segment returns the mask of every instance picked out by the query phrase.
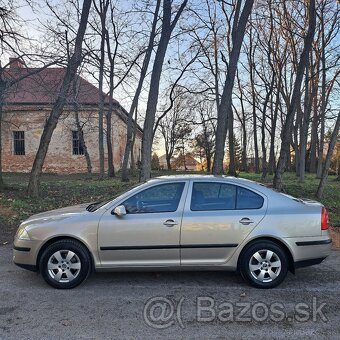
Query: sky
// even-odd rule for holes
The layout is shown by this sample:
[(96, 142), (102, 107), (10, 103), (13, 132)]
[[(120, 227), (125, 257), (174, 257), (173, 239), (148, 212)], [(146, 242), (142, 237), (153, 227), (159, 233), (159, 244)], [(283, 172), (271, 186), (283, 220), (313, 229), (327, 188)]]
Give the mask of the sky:
[[(27, 33), (27, 35), (41, 41), (42, 39), (42, 23), (46, 23), (50, 18), (48, 14), (50, 11), (46, 5), (45, 0), (29, 0), (34, 10), (27, 4), (27, 0), (17, 0), (15, 3), (17, 7), (17, 14), (26, 21), (26, 25), (22, 25), (22, 29)], [(128, 81), (128, 83), (124, 89), (120, 88), (116, 90), (114, 95), (116, 100), (118, 100), (128, 111), (131, 101), (131, 97), (134, 91), (135, 82), (131, 82), (131, 87)], [(163, 90), (167, 86), (170, 79), (174, 80), (176, 74), (171, 72), (171, 68), (176, 62), (167, 56), (164, 68), (165, 71), (162, 75), (162, 79), (160, 97), (160, 104), (164, 103), (164, 94)], [(142, 93), (139, 109), (142, 116), (145, 111), (148, 91), (147, 90), (148, 84), (146, 83)], [(171, 43), (168, 55), (176, 54), (178, 49), (179, 51), (184, 50), (185, 40), (182, 47)], [(130, 6), (132, 2), (117, 0), (122, 10), (126, 9)], [(127, 25), (138, 25), (136, 16), (132, 15), (128, 20)], [(161, 141), (155, 148), (159, 155), (164, 154), (164, 148)], [(49, 0), (49, 3), (53, 6), (59, 6), (66, 0)], [(84, 75), (88, 80), (97, 85), (97, 80), (88, 73)], [(200, 1), (192, 0), (192, 3), (199, 9), (200, 5)], [(185, 25), (190, 24), (190, 20), (187, 15)], [(245, 55), (241, 56), (241, 63), (245, 61)], [(234, 130), (238, 129), (237, 123)], [(138, 123), (142, 124), (141, 118)], [(9, 56), (1, 56), (4, 57), (8, 59)], [(124, 20), (117, 17), (117, 20)], [(9, 0), (3, 0), (5, 3)], [(339, 36), (338, 42), (339, 44), (340, 38)], [(278, 135), (278, 143), (280, 139)], [(128, 92), (131, 95), (127, 95)]]

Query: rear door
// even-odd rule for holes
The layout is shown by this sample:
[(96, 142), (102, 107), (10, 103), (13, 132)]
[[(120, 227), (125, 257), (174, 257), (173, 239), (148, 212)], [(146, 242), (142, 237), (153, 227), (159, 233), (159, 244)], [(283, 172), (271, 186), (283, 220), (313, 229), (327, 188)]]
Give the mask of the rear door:
[(238, 246), (261, 220), (265, 215), (267, 205), (267, 201), (265, 196), (251, 189), (225, 182), (210, 181), (193, 181), (190, 183), (188, 197), (185, 206), (183, 215), (181, 235), (181, 265), (192, 265), (219, 264), (227, 262), (230, 257)]
[(123, 216), (117, 216), (112, 214), (112, 210), (107, 211), (103, 216), (99, 224), (98, 235), (98, 245), (101, 262), (103, 267), (129, 266), (171, 266), (180, 264), (180, 253), (179, 246), (181, 222), (188, 182), (182, 181), (174, 181), (170, 183), (161, 183), (155, 184), (136, 193), (127, 198), (123, 201), (116, 204), (125, 206), (127, 214)]

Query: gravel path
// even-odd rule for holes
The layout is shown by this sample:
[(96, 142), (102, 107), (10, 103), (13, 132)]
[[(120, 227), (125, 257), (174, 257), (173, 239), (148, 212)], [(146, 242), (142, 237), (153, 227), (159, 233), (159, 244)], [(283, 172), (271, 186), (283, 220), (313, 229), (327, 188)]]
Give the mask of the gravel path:
[(48, 286), (39, 275), (13, 266), (11, 246), (0, 246), (0, 339), (109, 339), (155, 339), (166, 338), (173, 339), (248, 338), (305, 338), (313, 336), (330, 339), (340, 338), (340, 251), (333, 251), (331, 255), (323, 264), (298, 270), (296, 275), (289, 274), (282, 286), (271, 290), (261, 290), (248, 287), (237, 273), (211, 272), (111, 273), (95, 273), (81, 286), (72, 290), (56, 290)]

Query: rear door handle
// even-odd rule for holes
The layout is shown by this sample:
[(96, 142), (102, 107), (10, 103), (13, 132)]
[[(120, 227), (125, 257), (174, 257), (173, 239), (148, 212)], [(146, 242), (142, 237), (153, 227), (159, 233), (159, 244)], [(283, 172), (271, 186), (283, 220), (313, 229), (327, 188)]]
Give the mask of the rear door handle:
[(250, 225), (248, 224), (254, 223), (254, 221), (246, 217), (244, 218), (242, 218), (239, 222), (244, 225)]
[(167, 220), (162, 224), (168, 227), (172, 227), (178, 224), (177, 222), (171, 219), (169, 219)]

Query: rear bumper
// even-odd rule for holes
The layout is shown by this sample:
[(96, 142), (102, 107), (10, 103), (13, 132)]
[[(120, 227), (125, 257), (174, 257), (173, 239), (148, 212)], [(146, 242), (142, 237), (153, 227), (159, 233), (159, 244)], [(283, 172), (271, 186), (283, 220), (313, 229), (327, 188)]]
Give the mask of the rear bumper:
[(319, 264), (327, 257), (320, 257), (322, 258), (318, 258), (306, 260), (298, 261), (294, 263), (294, 269), (302, 268), (305, 267)]
[(330, 239), (326, 239), (324, 240), (301, 241), (295, 243), (297, 244), (295, 245), (300, 246), (307, 246), (324, 245), (331, 244), (332, 242), (332, 240)]
[(283, 239), (286, 244), (290, 250), (293, 258), (293, 262), (299, 264), (295, 267), (307, 266), (309, 262), (311, 265), (319, 263), (328, 256), (330, 255), (332, 246), (331, 239), (329, 235), (323, 235), (325, 236), (307, 237), (303, 237), (285, 238)]

